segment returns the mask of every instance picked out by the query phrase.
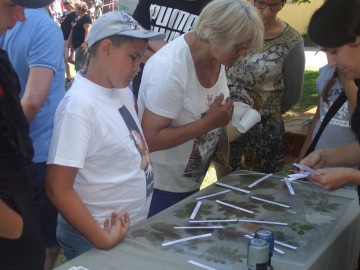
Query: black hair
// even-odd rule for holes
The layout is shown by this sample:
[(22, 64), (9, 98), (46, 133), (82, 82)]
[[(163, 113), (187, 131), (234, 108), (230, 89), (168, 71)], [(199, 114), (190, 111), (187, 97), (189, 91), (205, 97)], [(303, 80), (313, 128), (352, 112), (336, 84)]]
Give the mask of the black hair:
[(360, 0), (327, 0), (312, 16), (308, 29), (308, 33), (311, 39), (319, 46), (327, 48), (335, 48), (355, 41), (357, 36), (360, 36)]

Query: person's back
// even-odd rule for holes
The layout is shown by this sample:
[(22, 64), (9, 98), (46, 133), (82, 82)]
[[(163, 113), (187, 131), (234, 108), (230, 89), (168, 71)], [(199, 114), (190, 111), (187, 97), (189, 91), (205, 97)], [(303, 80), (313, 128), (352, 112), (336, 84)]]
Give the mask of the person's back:
[(65, 93), (65, 71), (63, 58), (64, 48), (63, 36), (59, 27), (51, 18), (46, 8), (38, 9), (25, 9), (26, 22), (22, 24), (18, 23), (15, 27), (0, 38), (0, 47), (8, 51), (10, 59), (19, 77), (21, 88), (20, 98), (25, 115), (30, 123), (30, 136), (33, 140), (34, 154), (34, 167), (32, 181), (32, 185), (34, 192), (34, 196), (39, 213), (42, 227), (43, 236), (48, 252), (52, 258), (48, 269), (51, 268), (59, 250), (55, 234), (57, 211), (48, 200), (44, 193), (45, 170), (47, 157), (53, 126), (53, 122), (55, 111), (60, 101), (63, 97)]
[(48, 96), (46, 98), (41, 109), (31, 121), (30, 130), (30, 135), (33, 141), (35, 151), (34, 162), (42, 162), (46, 161), (52, 130), (53, 118), (58, 104), (65, 94), (64, 83), (64, 65), (62, 57), (62, 53), (64, 48), (63, 44), (61, 31), (54, 21), (52, 21), (45, 8), (40, 9), (25, 9), (26, 23), (18, 23), (15, 27), (0, 38), (0, 47), (7, 50), (11, 61), (19, 77), (21, 88), (20, 98), (24, 97), (31, 68), (48, 68), (54, 73), (51, 83)]

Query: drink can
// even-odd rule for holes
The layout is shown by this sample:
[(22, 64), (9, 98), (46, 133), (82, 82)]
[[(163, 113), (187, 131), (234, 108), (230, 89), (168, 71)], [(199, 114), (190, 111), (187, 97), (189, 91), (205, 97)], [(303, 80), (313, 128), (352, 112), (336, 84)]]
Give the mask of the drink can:
[(269, 245), (267, 241), (266, 240), (254, 238), (254, 239), (249, 240), (248, 247), (248, 256), (247, 261), (248, 269), (251, 270), (267, 270), (267, 266), (269, 257)]
[(272, 254), (274, 250), (274, 243), (275, 239), (274, 235), (272, 231), (267, 229), (260, 229), (255, 232), (254, 237), (255, 238), (263, 239), (267, 241), (269, 245), (269, 254), (273, 255)]

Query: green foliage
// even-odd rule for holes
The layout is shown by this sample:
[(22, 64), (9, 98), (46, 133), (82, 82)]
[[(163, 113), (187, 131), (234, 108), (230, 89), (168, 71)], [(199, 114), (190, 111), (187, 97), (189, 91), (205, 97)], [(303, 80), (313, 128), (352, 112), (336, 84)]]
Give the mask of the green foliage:
[(293, 0), (290, 2), (299, 4), (306, 3), (311, 3), (311, 0)]

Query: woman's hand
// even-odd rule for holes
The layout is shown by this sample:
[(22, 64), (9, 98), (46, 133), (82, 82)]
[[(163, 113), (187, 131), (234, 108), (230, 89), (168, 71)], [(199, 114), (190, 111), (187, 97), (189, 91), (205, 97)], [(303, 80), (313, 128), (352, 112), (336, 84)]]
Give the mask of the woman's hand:
[(341, 187), (346, 184), (352, 182), (352, 172), (355, 170), (351, 168), (337, 167), (339, 168), (332, 168), (320, 169), (316, 171), (320, 173), (320, 175), (310, 175), (308, 178), (316, 185), (324, 189), (329, 190), (334, 190)]
[(226, 126), (229, 122), (231, 118), (233, 109), (233, 101), (229, 98), (227, 98), (224, 103), (224, 95), (220, 94), (213, 102), (210, 106), (208, 111), (207, 112), (205, 117), (212, 120), (211, 121), (212, 125), (212, 129)]
[(316, 169), (322, 168), (325, 164), (325, 160), (323, 159), (321, 154), (321, 150), (319, 150), (311, 153), (299, 162), (299, 163), (307, 166), (311, 168)]

